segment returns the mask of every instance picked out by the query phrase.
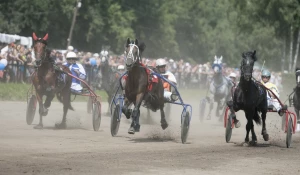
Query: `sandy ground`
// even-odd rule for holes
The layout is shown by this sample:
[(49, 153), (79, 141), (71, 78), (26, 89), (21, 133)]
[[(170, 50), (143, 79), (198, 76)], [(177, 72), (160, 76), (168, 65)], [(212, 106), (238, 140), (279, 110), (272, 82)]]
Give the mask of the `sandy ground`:
[[(182, 144), (180, 138), (180, 115), (182, 108), (176, 105), (172, 105), (172, 120), (168, 129), (163, 131), (160, 127), (158, 114), (153, 115), (155, 125), (146, 124), (142, 118), (141, 132), (134, 135), (126, 134), (129, 127), (129, 121), (124, 117), (117, 137), (112, 137), (110, 133), (110, 117), (102, 115), (101, 129), (97, 132), (93, 131), (91, 114), (86, 113), (86, 103), (73, 102), (73, 107), (77, 110), (68, 112), (68, 130), (55, 130), (54, 124), (61, 121), (62, 105), (54, 102), (50, 108), (48, 116), (44, 117), (44, 130), (38, 130), (32, 129), (38, 122), (38, 115), (36, 115), (33, 125), (27, 125), (25, 120), (26, 102), (1, 102), (0, 125), (0, 174), (91, 174), (125, 174), (129, 175), (150, 174), (160, 175), (165, 174), (205, 174), (209, 175), (226, 174), (234, 175), (239, 174), (273, 174), (300, 174), (299, 150), (300, 146), (299, 132), (293, 135), (292, 148), (287, 149), (285, 145), (285, 135), (281, 128), (281, 119), (276, 113), (269, 113), (267, 119), (267, 127), (271, 141), (265, 142), (260, 134), (261, 127), (255, 125), (258, 141), (257, 146), (243, 146), (246, 120), (241, 111), (238, 115), (242, 123), (242, 128), (234, 129), (230, 144), (225, 142), (225, 130), (222, 123), (218, 122), (216, 117), (203, 123), (199, 122), (199, 100), (187, 101), (193, 105), (194, 111), (187, 145)], [(108, 103), (102, 103), (102, 111), (106, 111)]]

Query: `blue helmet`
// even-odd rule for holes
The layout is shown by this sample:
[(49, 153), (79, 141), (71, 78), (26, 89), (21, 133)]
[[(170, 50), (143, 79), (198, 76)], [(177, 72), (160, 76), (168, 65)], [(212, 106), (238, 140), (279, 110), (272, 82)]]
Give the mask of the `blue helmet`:
[(270, 71), (266, 70), (263, 70), (262, 74), (261, 75), (261, 76), (270, 77), (271, 77), (271, 75)]

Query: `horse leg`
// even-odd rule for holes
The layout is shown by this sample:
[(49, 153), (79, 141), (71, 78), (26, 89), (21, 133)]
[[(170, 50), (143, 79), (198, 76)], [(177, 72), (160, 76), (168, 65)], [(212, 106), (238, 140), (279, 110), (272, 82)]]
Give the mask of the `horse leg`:
[(51, 94), (46, 96), (46, 100), (45, 101), (44, 106), (48, 111), (48, 109), (51, 105), (51, 103), (55, 95), (54, 93)]
[(128, 108), (131, 103), (125, 96), (124, 103), (124, 105), (122, 107), (122, 113), (125, 115), (127, 119), (130, 119), (132, 111), (133, 110), (129, 109)]
[(210, 100), (209, 101), (210, 105), (209, 112), (207, 118), (207, 120), (210, 120), (211, 118), (211, 113), (214, 106), (214, 101), (213, 97), (209, 98)]
[[(266, 129), (266, 121), (265, 123), (266, 119), (266, 113), (268, 112), (264, 111), (262, 113), (262, 134), (265, 141), (268, 141), (269, 140), (269, 136)], [(259, 115), (257, 113), (256, 111), (256, 115)]]
[(139, 118), (140, 116), (140, 109), (139, 109), (143, 99), (144, 95), (144, 93), (138, 93), (136, 97), (136, 101), (135, 106), (132, 112), (132, 122), (130, 127), (128, 131), (129, 134), (134, 134), (135, 132), (139, 132), (140, 130)]
[(252, 137), (251, 143), (252, 145), (256, 144), (257, 140), (257, 137), (255, 133), (254, 128), (253, 120), (251, 120), (251, 126), (250, 124)]
[(55, 124), (55, 127), (58, 129), (65, 129), (67, 128), (66, 119), (67, 113), (69, 108), (70, 109), (74, 109), (71, 106), (70, 100), (71, 102), (70, 96), (71, 98), (71, 93), (70, 89), (63, 89), (62, 93), (61, 91), (63, 98), (62, 96), (63, 100), (62, 98), (63, 104), (63, 116), (62, 120), (60, 124)]
[(43, 127), (43, 117), (42, 119), (44, 112), (45, 114), (45, 109), (43, 104), (42, 95), (40, 92), (37, 92), (36, 94), (39, 105), (39, 114), (40, 118), (39, 123), (38, 125), (34, 126), (34, 129), (42, 129)]
[(246, 131), (245, 143), (248, 143), (249, 141), (249, 133), (251, 129), (253, 124), (252, 117), (250, 119), (249, 114), (248, 115), (246, 111), (245, 110), (246, 119), (247, 117)]
[(162, 107), (160, 107), (161, 117), (161, 126), (164, 131), (168, 126), (168, 123), (167, 123), (164, 111), (164, 108)]
[[(300, 122), (299, 109), (296, 108), (299, 106), (295, 107), (294, 106), (294, 110), (296, 114), (297, 118), (297, 122), (299, 125)], [(284, 116), (283, 115), (283, 117), (284, 117)]]

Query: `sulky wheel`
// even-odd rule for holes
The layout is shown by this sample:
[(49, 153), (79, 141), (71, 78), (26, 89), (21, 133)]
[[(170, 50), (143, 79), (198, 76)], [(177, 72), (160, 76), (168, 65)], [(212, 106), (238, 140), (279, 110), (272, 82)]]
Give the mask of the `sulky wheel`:
[(119, 129), (120, 123), (120, 106), (121, 105), (117, 104), (114, 109), (113, 112), (112, 116), (111, 117), (111, 123), (110, 127), (111, 131), (111, 134), (113, 137), (117, 135)]
[(232, 117), (230, 114), (229, 116), (226, 123), (225, 138), (227, 143), (230, 141), (232, 133)]
[(181, 139), (183, 144), (187, 142), (186, 141), (188, 136), (188, 134), (190, 123), (190, 113), (188, 111), (184, 111), (182, 114), (181, 121)]
[(207, 102), (205, 98), (203, 98), (200, 102), (200, 104), (199, 111), (200, 109), (199, 114), (199, 118), (201, 122), (203, 122), (205, 113), (206, 106), (206, 102)]
[(29, 100), (27, 105), (26, 116), (26, 121), (28, 125), (31, 125), (34, 119), (36, 108), (37, 100), (35, 95), (32, 95)]
[(293, 122), (292, 118), (289, 118), (287, 131), (286, 136), (286, 144), (287, 148), (289, 148), (291, 144), (292, 135), (293, 129)]
[(87, 112), (90, 113), (92, 112), (92, 100), (93, 102), (92, 97), (89, 97), (87, 103)]
[(98, 131), (100, 127), (101, 119), (101, 105), (99, 101), (95, 101), (97, 102), (93, 103), (92, 111), (93, 127), (94, 131)]

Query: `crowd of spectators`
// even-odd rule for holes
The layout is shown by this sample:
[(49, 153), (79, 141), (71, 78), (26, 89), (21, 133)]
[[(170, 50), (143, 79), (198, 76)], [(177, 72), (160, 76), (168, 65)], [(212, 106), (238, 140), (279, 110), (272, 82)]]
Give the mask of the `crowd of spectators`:
[[(0, 78), (1, 82), (11, 82), (30, 83), (30, 76), (34, 69), (33, 65), (34, 57), (32, 50), (21, 45), (13, 44), (13, 43), (8, 45), (3, 49), (1, 50), (0, 59)], [(182, 59), (176, 61), (176, 60), (169, 58), (165, 58), (168, 64), (166, 68), (175, 75), (178, 82), (178, 86), (182, 88), (207, 88), (208, 85), (214, 74), (211, 63), (207, 62), (202, 64), (192, 64)], [(52, 50), (51, 55), (58, 65), (66, 61), (65, 57), (68, 51), (75, 51), (79, 57), (79, 61), (85, 68), (88, 74), (90, 73), (91, 66), (99, 66), (101, 63), (101, 54), (99, 53), (86, 52), (78, 51), (71, 46), (66, 50)], [(109, 55), (109, 64), (112, 68), (116, 70), (118, 65), (125, 65), (124, 55)], [(281, 72), (271, 72), (272, 74), (270, 82), (274, 83), (280, 89), (282, 89), (282, 83)], [(240, 71), (239, 68), (234, 68), (228, 67), (225, 63), (222, 66), (223, 75), (228, 76), (232, 72), (236, 73), (238, 79), (240, 75)], [(148, 66), (155, 66), (155, 60), (157, 59), (142, 58), (142, 63)], [(254, 79), (260, 80), (260, 76), (261, 70), (258, 68), (254, 68), (253, 75)], [(1, 65), (2, 61), (3, 63), (8, 62), (1, 71)], [(96, 60), (96, 62), (91, 62), (91, 60)]]

